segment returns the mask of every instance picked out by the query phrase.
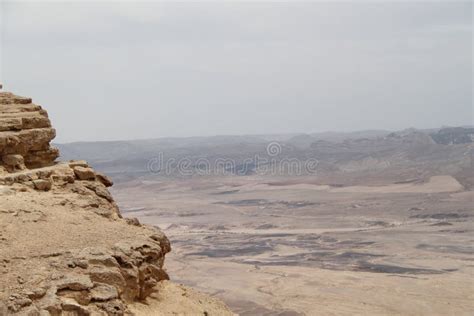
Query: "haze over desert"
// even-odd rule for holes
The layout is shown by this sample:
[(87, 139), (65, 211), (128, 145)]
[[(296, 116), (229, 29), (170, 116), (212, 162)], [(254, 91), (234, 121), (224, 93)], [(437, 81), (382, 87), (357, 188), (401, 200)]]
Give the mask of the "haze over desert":
[(304, 316), (401, 315), (423, 316), (474, 315), (474, 200), (473, 1), (353, 0), (258, 1), (250, 0), (214, 1), (0, 0), (0, 316)]

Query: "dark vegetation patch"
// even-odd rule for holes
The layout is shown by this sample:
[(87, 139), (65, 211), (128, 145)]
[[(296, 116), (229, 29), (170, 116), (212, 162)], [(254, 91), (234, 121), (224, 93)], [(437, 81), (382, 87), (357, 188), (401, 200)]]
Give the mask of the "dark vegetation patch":
[(421, 214), (410, 216), (410, 218), (425, 219), (436, 219), (440, 220), (453, 219), (458, 219), (467, 218), (471, 216), (469, 214), (455, 213), (437, 213), (435, 214)]
[(241, 176), (245, 176), (255, 174), (257, 165), (256, 164), (252, 162), (247, 162), (249, 163), (244, 163), (233, 166), (225, 169), (226, 172), (230, 172), (236, 175)]
[(255, 228), (255, 229), (262, 230), (270, 229), (274, 228), (278, 228), (279, 227), (272, 224), (262, 224), (264, 225), (260, 225)]
[(397, 181), (395, 181), (394, 184), (407, 184), (421, 182), (421, 180), (417, 178), (413, 179), (412, 179)]
[(295, 234), (287, 233), (274, 233), (270, 234), (264, 234), (263, 237), (266, 238), (278, 238), (287, 237), (291, 237), (295, 236)]
[(287, 186), (299, 184), (298, 182), (290, 181), (283, 181), (279, 182), (271, 182), (263, 183), (269, 186), (277, 186), (275, 187), (283, 186)]
[(460, 246), (440, 245), (436, 245), (420, 244), (415, 247), (419, 249), (436, 252), (445, 253), (450, 253), (469, 254), (474, 254), (474, 248), (471, 246)]
[(228, 230), (228, 228), (224, 225), (216, 225), (209, 227), (209, 230)]
[(374, 273), (397, 274), (407, 274), (411, 275), (422, 274), (438, 274), (452, 272), (451, 270), (445, 270), (441, 271), (432, 269), (407, 267), (384, 264), (374, 263), (367, 261), (376, 258), (384, 257), (384, 255), (366, 253), (348, 252), (340, 254), (336, 254), (332, 252), (314, 252), (287, 256), (276, 256), (262, 260), (232, 260), (237, 262), (242, 263), (260, 266), (297, 266), (316, 267), (329, 270), (344, 271), (370, 272)]
[(245, 199), (243, 200), (236, 200), (224, 202), (216, 202), (215, 204), (227, 205), (240, 206), (254, 206), (277, 207), (284, 207), (289, 209), (302, 208), (302, 207), (318, 205), (318, 203), (311, 202), (305, 201), (271, 201), (264, 199)]
[(363, 259), (372, 258), (382, 257), (386, 256), (384, 255), (365, 253), (353, 252), (349, 251), (333, 256), (332, 258), (336, 260), (347, 261)]
[(201, 212), (180, 212), (176, 214), (176, 216), (181, 217), (188, 217), (201, 216), (206, 215), (209, 213)]
[(451, 269), (442, 269), (443, 271), (448, 272), (454, 272), (459, 271), (459, 269), (453, 268)]
[(431, 226), (452, 226), (453, 224), (449, 222), (443, 221), (444, 222), (440, 222), (429, 225)]
[(305, 201), (278, 201), (280, 202), (276, 202), (276, 204), (279, 204), (287, 207), (291, 209), (292, 208), (298, 208), (302, 207), (318, 205), (318, 203), (311, 202)]
[(367, 262), (359, 262), (357, 266), (353, 268), (353, 271), (370, 272), (378, 273), (399, 274), (441, 274), (444, 272), (432, 269), (414, 268), (398, 266), (383, 264), (378, 264)]
[(212, 195), (228, 195), (236, 193), (237, 193), (241, 190), (236, 189), (238, 190), (230, 190), (218, 192), (212, 193)]
[(225, 202), (217, 202), (214, 204), (220, 204), (238, 206), (261, 206), (266, 205), (271, 202), (265, 199), (245, 199), (243, 200), (237, 200)]
[[(288, 234), (250, 235), (232, 234), (217, 234), (205, 240), (204, 246), (202, 238), (193, 244), (199, 247), (198, 251), (194, 250), (187, 254), (215, 258), (228, 258), (234, 262), (259, 266), (290, 266), (313, 267), (332, 270), (345, 271), (354, 271), (406, 275), (447, 273), (452, 271), (445, 270), (441, 271), (427, 268), (408, 267), (372, 262), (375, 260), (387, 257), (383, 254), (371, 253), (365, 250), (368, 246), (373, 245), (374, 241), (355, 239), (341, 240), (329, 235), (308, 234), (300, 235)], [(442, 252), (446, 251), (471, 254), (473, 249), (466, 247), (432, 246), (421, 244), (417, 248)], [(275, 250), (280, 244), (301, 249), (301, 253), (286, 255), (270, 255), (264, 258), (252, 258)]]
[(273, 246), (264, 241), (253, 243), (236, 243), (229, 245), (217, 245), (216, 247), (212, 247), (206, 248), (200, 251), (190, 253), (187, 255), (207, 256), (205, 257), (216, 258), (236, 257), (241, 256), (252, 256), (259, 255), (274, 249)]
[(305, 314), (300, 313), (293, 310), (281, 310), (281, 309), (277, 311), (269, 309), (252, 301), (236, 300), (228, 300), (227, 302), (229, 306), (235, 312), (242, 316), (252, 316), (256, 315), (263, 316), (304, 316)]
[(339, 245), (349, 245), (354, 248), (360, 247), (367, 246), (374, 244), (376, 242), (368, 241), (363, 241), (349, 240), (346, 240), (338, 242)]
[(366, 221), (366, 224), (369, 226), (376, 226), (389, 227), (390, 225), (390, 223), (383, 221), (377, 220), (379, 221)]
[(311, 252), (290, 255), (286, 256), (274, 255), (266, 259), (254, 260), (237, 260), (241, 263), (266, 266), (297, 266), (316, 267), (337, 270), (351, 270), (352, 266), (356, 265), (361, 261), (369, 260), (377, 258), (384, 257), (384, 255), (354, 252), (350, 251), (339, 253), (331, 251), (315, 251)]

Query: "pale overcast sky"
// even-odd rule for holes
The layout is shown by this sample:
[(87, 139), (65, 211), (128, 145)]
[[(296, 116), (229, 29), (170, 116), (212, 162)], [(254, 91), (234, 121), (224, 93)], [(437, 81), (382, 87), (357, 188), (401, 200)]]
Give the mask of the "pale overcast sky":
[(257, 3), (245, 2), (132, 3), (128, 2), (0, 2), (0, 79), (8, 91), (31, 97), (38, 103), (46, 107), (58, 132), (57, 142), (235, 134), (258, 134), (379, 129), (427, 128), (448, 125), (473, 124), (472, 88), (472, 2), (352, 2), (340, 3), (310, 2)]

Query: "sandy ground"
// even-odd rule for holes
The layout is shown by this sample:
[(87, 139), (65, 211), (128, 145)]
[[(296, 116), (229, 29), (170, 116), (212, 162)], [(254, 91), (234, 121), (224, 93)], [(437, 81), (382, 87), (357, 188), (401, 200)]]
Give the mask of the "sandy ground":
[[(118, 244), (147, 238), (157, 231), (146, 228), (128, 224), (124, 220), (102, 217), (101, 207), (105, 207), (103, 211), (110, 211), (112, 205), (107, 202), (100, 206), (97, 201), (98, 197), (79, 195), (69, 190), (57, 189), (47, 192), (40, 192), (22, 187), (21, 191), (0, 184), (0, 316), (9, 315), (11, 311), (4, 308), (14, 294), (29, 292), (32, 289), (44, 288), (56, 280), (65, 279), (69, 276), (82, 275), (82, 268), (72, 266), (72, 254), (87, 250), (104, 255), (110, 249)], [(166, 281), (161, 281), (147, 300), (147, 304), (138, 303), (130, 307), (138, 316), (157, 315), (213, 315), (217, 316), (232, 315), (226, 306), (220, 301), (186, 287)], [(35, 312), (28, 313), (20, 310), (18, 315), (36, 315)], [(111, 269), (116, 269), (111, 261)]]
[(221, 316), (228, 315), (232, 316), (234, 314), (227, 311), (227, 307), (220, 301), (198, 292), (180, 285), (167, 281), (162, 281), (157, 287), (155, 292), (144, 303), (136, 303), (130, 306), (130, 311), (134, 313), (138, 316), (145, 316), (192, 315), (208, 315)]
[(166, 266), (173, 280), (186, 283), (221, 298), (237, 313), (246, 315), (474, 315), (474, 294), (473, 204), (474, 192), (464, 190), (454, 178), (447, 176), (437, 176), (423, 183), (388, 184), (381, 186), (336, 187), (291, 181), (292, 185), (271, 185), (273, 179), (255, 177), (199, 178), (184, 180), (165, 180), (120, 185), (113, 191), (126, 216), (137, 217), (143, 222), (162, 227), (172, 241), (173, 251), (167, 258)]

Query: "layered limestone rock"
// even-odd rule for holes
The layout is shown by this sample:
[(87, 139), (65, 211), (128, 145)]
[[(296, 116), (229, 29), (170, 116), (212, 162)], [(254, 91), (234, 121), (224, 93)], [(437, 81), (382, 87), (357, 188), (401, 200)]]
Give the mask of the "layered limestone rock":
[(0, 92), (0, 173), (13, 172), (27, 168), (37, 168), (52, 165), (59, 154), (58, 150), (50, 146), (50, 141), (56, 136), (56, 132), (52, 127), (46, 111), (40, 106), (32, 103), (32, 99), (22, 97), (6, 92)]
[[(45, 111), (29, 99), (2, 92), (0, 96), (0, 309), (0, 315), (141, 315), (132, 308), (139, 302), (150, 300), (150, 295), (164, 289), (168, 294), (171, 283), (162, 283), (169, 278), (164, 268), (165, 255), (171, 250), (169, 241), (159, 229), (142, 225), (135, 219), (123, 219), (107, 187), (113, 184), (109, 178), (93, 170), (85, 161), (55, 162), (59, 152), (49, 145), (55, 134)], [(211, 315), (206, 311), (217, 311), (214, 315), (233, 315), (221, 302), (199, 298), (191, 303), (185, 301), (183, 306), (196, 306), (196, 310), (189, 310), (189, 314), (197, 313)], [(154, 302), (156, 310), (146, 314), (160, 315), (160, 302)]]

